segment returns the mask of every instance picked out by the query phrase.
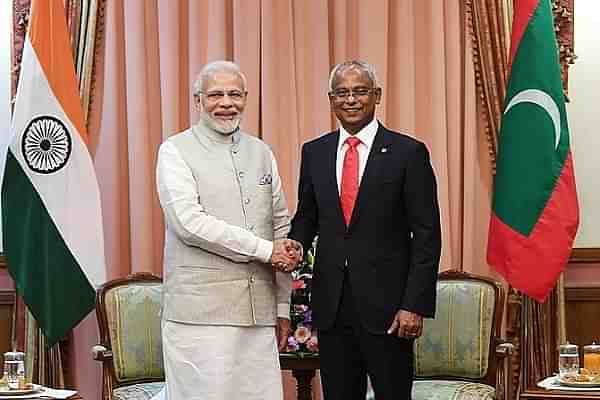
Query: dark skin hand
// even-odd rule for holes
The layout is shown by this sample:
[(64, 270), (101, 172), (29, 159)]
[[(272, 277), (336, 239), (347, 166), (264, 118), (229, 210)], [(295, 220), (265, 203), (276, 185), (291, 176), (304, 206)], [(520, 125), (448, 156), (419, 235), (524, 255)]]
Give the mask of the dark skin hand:
[(278, 350), (280, 351), (284, 350), (287, 345), (287, 340), (289, 335), (291, 331), (291, 323), (289, 319), (277, 317), (276, 333), (278, 346)]
[(396, 314), (392, 323), (387, 332), (390, 335), (396, 335), (401, 338), (416, 339), (422, 335), (423, 327), (423, 319), (421, 315), (404, 310), (399, 310)]

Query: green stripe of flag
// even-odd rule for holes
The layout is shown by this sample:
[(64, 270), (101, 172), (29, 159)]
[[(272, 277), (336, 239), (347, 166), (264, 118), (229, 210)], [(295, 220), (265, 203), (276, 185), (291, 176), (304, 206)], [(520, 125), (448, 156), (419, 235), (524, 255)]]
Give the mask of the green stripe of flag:
[[(4, 248), (8, 256), (9, 271), (15, 282), (17, 289), (43, 329), (50, 345), (59, 341), (80, 321), (93, 309), (95, 302), (95, 292), (56, 227), (37, 192), (17, 161), (9, 149), (7, 157), (2, 194), (2, 212), (4, 231)], [(82, 225), (87, 222), (79, 221)]]

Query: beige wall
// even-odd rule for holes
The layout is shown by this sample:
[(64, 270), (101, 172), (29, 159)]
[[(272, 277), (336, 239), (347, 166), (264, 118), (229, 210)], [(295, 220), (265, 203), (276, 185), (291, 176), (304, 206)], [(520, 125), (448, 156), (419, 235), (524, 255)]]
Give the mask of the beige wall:
[[(600, 105), (600, 40), (600, 2), (596, 0), (576, 0), (575, 5), (575, 52), (578, 57), (575, 64), (569, 70), (569, 92), (570, 102), (567, 106), (570, 128), (580, 208), (580, 225), (575, 244), (578, 248), (600, 247)], [(569, 266), (566, 276), (567, 286), (600, 286), (600, 264), (580, 264)]]
[(575, 52), (578, 57), (575, 64), (571, 67), (569, 77), (569, 96), (571, 101), (567, 106), (575, 165), (575, 171), (578, 187), (578, 192), (581, 209), (581, 219), (579, 231), (576, 240), (576, 247), (600, 247), (600, 186), (599, 182), (600, 164), (600, 103), (600, 2), (596, 0), (576, 0), (575, 5)]

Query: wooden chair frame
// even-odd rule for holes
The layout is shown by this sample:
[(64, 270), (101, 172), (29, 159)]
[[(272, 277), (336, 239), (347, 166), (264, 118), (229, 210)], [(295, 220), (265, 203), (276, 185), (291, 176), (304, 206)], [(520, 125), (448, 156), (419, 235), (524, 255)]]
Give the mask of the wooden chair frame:
[(112, 393), (115, 388), (141, 383), (155, 382), (158, 380), (150, 379), (144, 379), (130, 380), (125, 384), (119, 383), (115, 372), (113, 358), (113, 353), (111, 348), (105, 297), (108, 291), (117, 287), (129, 285), (133, 283), (161, 283), (162, 279), (154, 275), (147, 273), (135, 273), (124, 278), (112, 280), (104, 284), (97, 290), (96, 303), (96, 308), (100, 337), (100, 343), (92, 349), (93, 359), (102, 362), (102, 400), (112, 400)]
[[(506, 393), (511, 393), (512, 386), (510, 368), (510, 358), (513, 345), (502, 338), (501, 330), (502, 328), (502, 317), (504, 309), (505, 291), (502, 284), (490, 278), (457, 270), (448, 270), (440, 273), (438, 277), (438, 281), (453, 280), (459, 280), (479, 282), (484, 282), (490, 284), (494, 289), (495, 294), (494, 313), (492, 323), (487, 374), (480, 379), (470, 379), (460, 377), (460, 380), (473, 382), (484, 383), (496, 388), (496, 400), (504, 400), (507, 398)], [(444, 379), (451, 380), (455, 380), (459, 377), (453, 376), (433, 376), (429, 377), (416, 378), (416, 380)]]

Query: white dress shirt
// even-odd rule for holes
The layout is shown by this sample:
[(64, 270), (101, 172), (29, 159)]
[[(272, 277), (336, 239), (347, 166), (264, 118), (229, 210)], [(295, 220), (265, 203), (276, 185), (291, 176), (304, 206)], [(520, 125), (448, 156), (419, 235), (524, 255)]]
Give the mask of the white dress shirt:
[(338, 193), (341, 193), (341, 183), (344, 158), (349, 145), (345, 142), (348, 137), (353, 136), (360, 139), (361, 143), (356, 147), (359, 155), (359, 186), (361, 181), (372, 145), (379, 126), (377, 119), (375, 117), (371, 122), (362, 129), (356, 135), (351, 135), (342, 127), (340, 127), (336, 164), (336, 173), (338, 188)]

